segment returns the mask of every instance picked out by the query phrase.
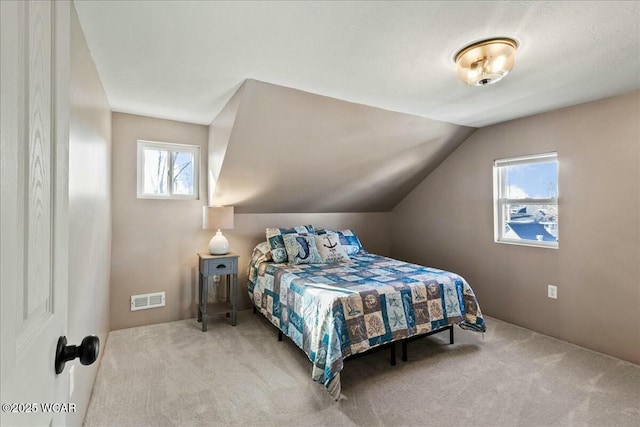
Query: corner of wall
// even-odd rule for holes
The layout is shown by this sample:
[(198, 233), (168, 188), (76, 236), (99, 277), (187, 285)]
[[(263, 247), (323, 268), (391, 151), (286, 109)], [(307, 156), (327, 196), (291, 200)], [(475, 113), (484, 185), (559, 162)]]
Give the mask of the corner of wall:
[(112, 143), (110, 106), (103, 86), (92, 58), (74, 5), (71, 2), (71, 51), (69, 147), (69, 269), (68, 324), (67, 337), (71, 343), (80, 342), (85, 335), (96, 334), (102, 342), (101, 351), (97, 362), (90, 366), (82, 366), (75, 362), (70, 362), (79, 367), (76, 371), (74, 393), (71, 397), (77, 406), (78, 411), (67, 416), (67, 425), (82, 425), (107, 338), (110, 324), (109, 292), (112, 227), (111, 194), (111, 157)]
[(207, 180), (208, 194), (207, 204), (213, 204), (216, 185), (220, 174), (229, 142), (231, 140), (235, 122), (240, 110), (245, 91), (254, 84), (252, 80), (245, 80), (238, 89), (232, 96), (217, 116), (212, 121), (209, 125), (208, 132)]

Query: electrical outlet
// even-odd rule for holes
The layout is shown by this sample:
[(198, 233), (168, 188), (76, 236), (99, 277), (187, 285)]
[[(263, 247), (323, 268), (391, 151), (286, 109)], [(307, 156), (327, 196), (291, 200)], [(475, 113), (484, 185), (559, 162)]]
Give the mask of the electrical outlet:
[(548, 297), (553, 299), (557, 299), (557, 286), (553, 285), (548, 285)]
[(74, 378), (75, 374), (74, 373), (75, 365), (72, 365), (69, 371), (69, 397), (71, 397), (74, 391)]

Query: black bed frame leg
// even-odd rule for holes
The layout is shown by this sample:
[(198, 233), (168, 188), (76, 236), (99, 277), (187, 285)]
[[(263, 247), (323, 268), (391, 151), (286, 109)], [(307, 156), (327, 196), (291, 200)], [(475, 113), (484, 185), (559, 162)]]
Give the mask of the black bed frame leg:
[(449, 326), (444, 326), (436, 330), (431, 331), (423, 334), (419, 336), (415, 336), (410, 338), (406, 338), (401, 340), (402, 348), (402, 353), (401, 357), (403, 362), (406, 362), (408, 359), (408, 342), (414, 339), (428, 336), (446, 331), (448, 328), (449, 332), (449, 343), (454, 345), (454, 325), (447, 325)]
[(255, 305), (253, 305), (253, 314), (257, 314), (257, 310)]
[(396, 365), (396, 348), (395, 343), (391, 343), (391, 365), (394, 366)]
[(279, 330), (278, 333), (278, 341), (282, 341), (283, 339), (282, 331)]

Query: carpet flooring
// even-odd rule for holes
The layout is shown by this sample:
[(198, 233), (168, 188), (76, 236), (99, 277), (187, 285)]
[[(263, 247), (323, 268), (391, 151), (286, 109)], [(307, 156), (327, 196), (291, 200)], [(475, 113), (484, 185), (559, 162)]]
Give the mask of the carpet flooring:
[(346, 362), (342, 375), (342, 399), (334, 402), (321, 385), (311, 380), (311, 364), (304, 353), (288, 339), (278, 343), (276, 329), (261, 316), (244, 311), (239, 313), (237, 327), (232, 327), (225, 318), (210, 319), (206, 333), (194, 319), (114, 331), (109, 335), (85, 420), (85, 426), (446, 426), (640, 426), (640, 366), (591, 351), (491, 318), (487, 318), (488, 331), (483, 335), (455, 328), (456, 344), (448, 345), (448, 332), (409, 343), (409, 361), (401, 362), (399, 344), (397, 366), (390, 366), (388, 349)]

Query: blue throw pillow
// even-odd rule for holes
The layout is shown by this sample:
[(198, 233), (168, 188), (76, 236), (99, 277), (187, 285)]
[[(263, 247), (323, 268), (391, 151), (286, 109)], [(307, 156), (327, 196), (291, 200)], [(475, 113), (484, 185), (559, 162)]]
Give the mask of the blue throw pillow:
[(288, 258), (290, 264), (319, 264), (323, 262), (318, 252), (314, 235), (302, 234), (285, 234), (283, 238)]
[(312, 225), (305, 225), (289, 228), (266, 228), (266, 238), (270, 248), (273, 261), (277, 263), (282, 263), (288, 260), (287, 254), (283, 238), (283, 235), (290, 234), (315, 234), (315, 231)]

